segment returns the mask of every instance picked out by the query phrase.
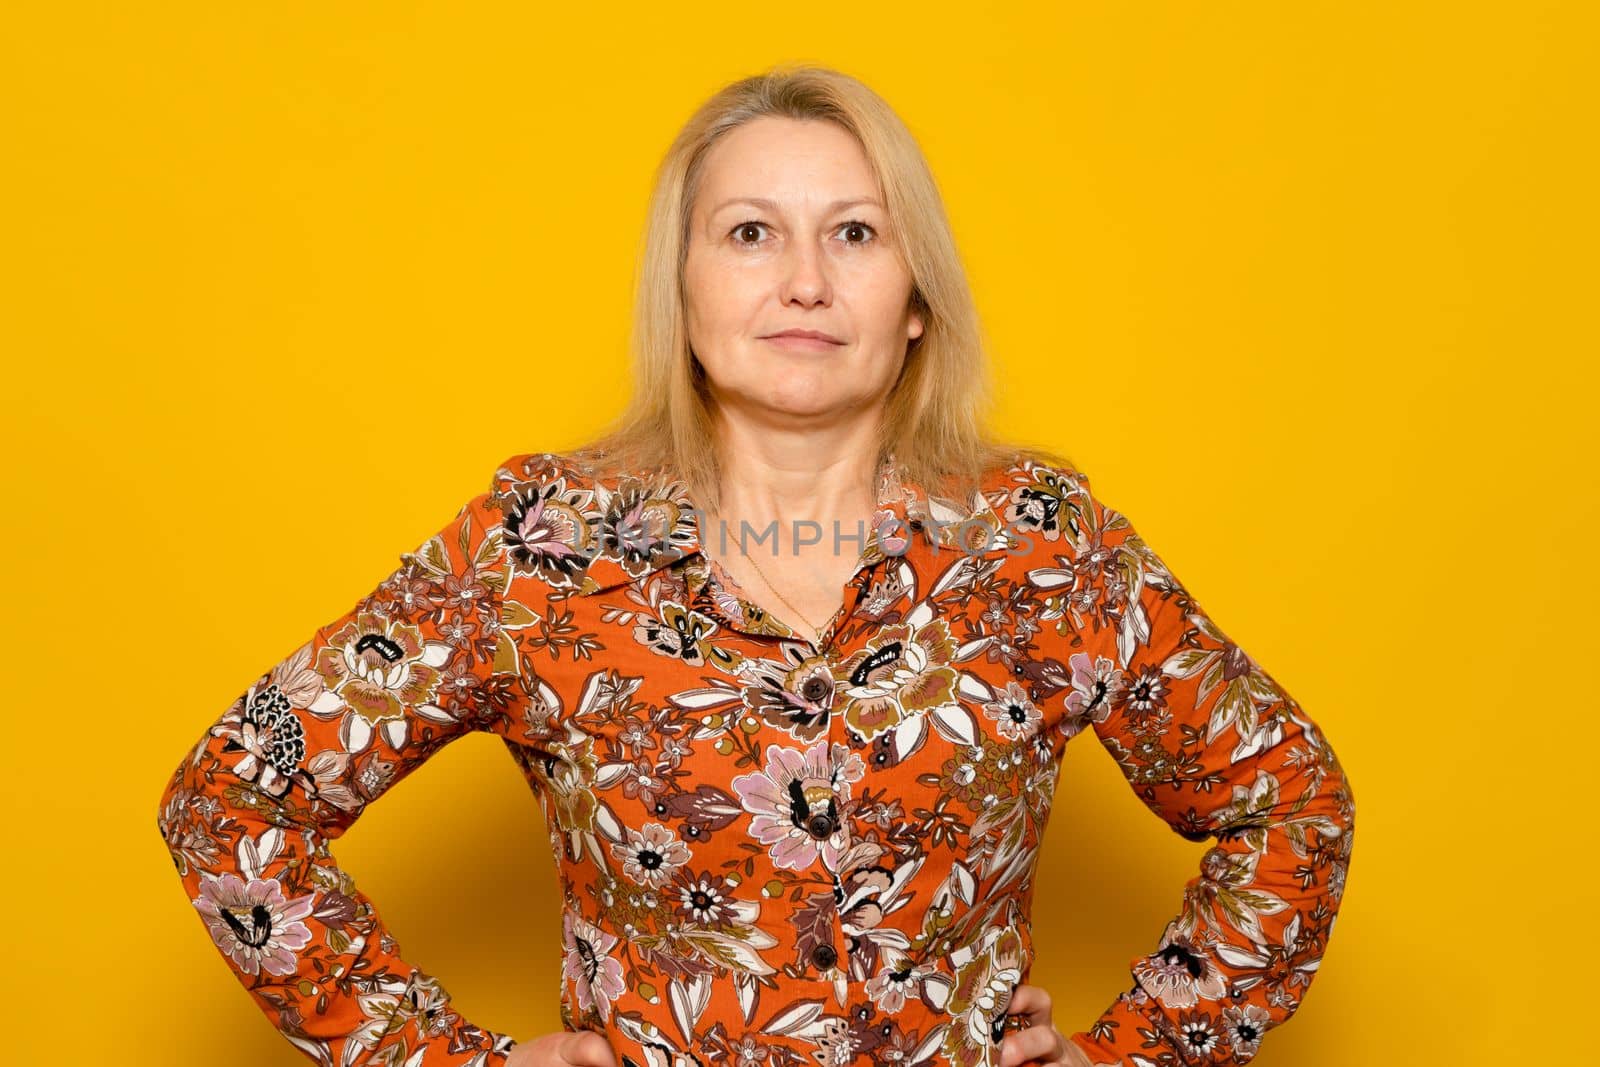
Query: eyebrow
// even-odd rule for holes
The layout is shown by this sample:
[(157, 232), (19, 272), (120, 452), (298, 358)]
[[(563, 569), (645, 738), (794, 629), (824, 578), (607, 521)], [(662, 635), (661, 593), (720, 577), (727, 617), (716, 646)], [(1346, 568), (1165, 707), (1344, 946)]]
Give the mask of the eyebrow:
[[(780, 210), (776, 202), (765, 198), (739, 197), (723, 201), (710, 212), (714, 215), (735, 204), (746, 204), (775, 213)], [(844, 208), (864, 204), (882, 207), (879, 201), (870, 197), (857, 197), (837, 200), (826, 206), (826, 210), (830, 213)]]

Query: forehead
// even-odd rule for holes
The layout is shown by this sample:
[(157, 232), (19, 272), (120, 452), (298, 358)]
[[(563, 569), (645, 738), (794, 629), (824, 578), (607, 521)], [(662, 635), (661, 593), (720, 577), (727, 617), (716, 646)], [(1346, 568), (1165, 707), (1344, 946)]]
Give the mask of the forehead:
[(772, 200), (782, 207), (822, 209), (838, 199), (878, 197), (878, 185), (865, 154), (855, 136), (834, 122), (765, 116), (746, 123), (722, 136), (707, 153), (696, 203), (697, 211), (714, 211), (724, 208), (728, 200), (744, 197)]

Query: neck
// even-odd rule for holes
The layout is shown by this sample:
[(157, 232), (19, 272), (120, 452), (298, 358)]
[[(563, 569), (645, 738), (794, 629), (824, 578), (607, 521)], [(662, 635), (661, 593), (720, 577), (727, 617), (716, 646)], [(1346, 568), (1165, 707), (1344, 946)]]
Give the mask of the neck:
[[(788, 431), (749, 427), (736, 422), (723, 422), (718, 441), (721, 475), (714, 531), (719, 548), (725, 536), (729, 551), (739, 551), (742, 530), (746, 552), (771, 555), (774, 551), (853, 555), (861, 546), (852, 539), (870, 520), (876, 506), (877, 445), (876, 424), (866, 423), (801, 431)], [(802, 547), (795, 541), (812, 542)]]

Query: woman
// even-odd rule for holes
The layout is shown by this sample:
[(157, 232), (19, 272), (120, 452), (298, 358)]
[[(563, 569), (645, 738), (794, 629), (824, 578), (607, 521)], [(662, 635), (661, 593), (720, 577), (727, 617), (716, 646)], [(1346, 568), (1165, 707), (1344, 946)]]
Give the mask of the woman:
[[(944, 1065), (1244, 1063), (1299, 1005), (1333, 927), (1351, 851), (1354, 797), (1331, 747), (1290, 696), (1219, 630), (1131, 527), (1069, 462), (986, 437), (977, 414), (985, 385), (977, 322), (934, 183), (908, 131), (868, 88), (834, 71), (801, 67), (738, 82), (708, 101), (683, 130), (659, 173), (637, 308), (638, 374), (631, 408), (603, 439), (581, 450), (520, 454), (386, 580), (251, 686), (194, 747), (167, 784), (158, 821), (189, 895), (235, 973), (290, 1042), (320, 1063), (581, 1065)], [(564, 948), (560, 1031), (521, 1042), (461, 1019), (438, 980), (410, 963), (326, 846), (370, 804), (443, 745), (473, 729), (498, 734), (538, 795), (559, 863)], [(1158, 944), (1132, 962), (1133, 982), (1088, 1029), (1062, 1034), (1044, 989), (1030, 985), (1033, 876), (1066, 741), (1088, 728), (1113, 756), (1144, 803), (1191, 840), (1215, 839)]]

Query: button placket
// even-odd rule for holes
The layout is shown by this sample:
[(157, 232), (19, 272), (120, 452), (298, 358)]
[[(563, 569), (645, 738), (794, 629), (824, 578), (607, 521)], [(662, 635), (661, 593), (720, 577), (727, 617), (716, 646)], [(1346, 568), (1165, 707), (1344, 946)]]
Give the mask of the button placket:
[(823, 841), (832, 836), (839, 826), (832, 812), (818, 812), (809, 816), (806, 827), (808, 833), (818, 841)]
[[(836, 674), (837, 664), (833, 642), (839, 628), (853, 615), (860, 598), (857, 582), (864, 569), (871, 569), (863, 556), (845, 584), (843, 604), (821, 636), (816, 652), (828, 669), (834, 691), (829, 710), (827, 735), (831, 754), (834, 745), (843, 744), (849, 749), (838, 711), (839, 703)], [(843, 903), (842, 887), (835, 871), (833, 889), (835, 905), (830, 923), (833, 943), (818, 944), (812, 952), (812, 962), (822, 973), (838, 966), (840, 972), (833, 979), (836, 1000), (842, 1008), (848, 1005), (848, 960), (841, 962), (839, 946), (848, 944), (839, 905)], [(829, 812), (813, 817), (816, 826), (808, 826), (808, 831), (820, 839), (839, 831), (839, 821)], [(827, 685), (819, 676), (807, 680)]]

